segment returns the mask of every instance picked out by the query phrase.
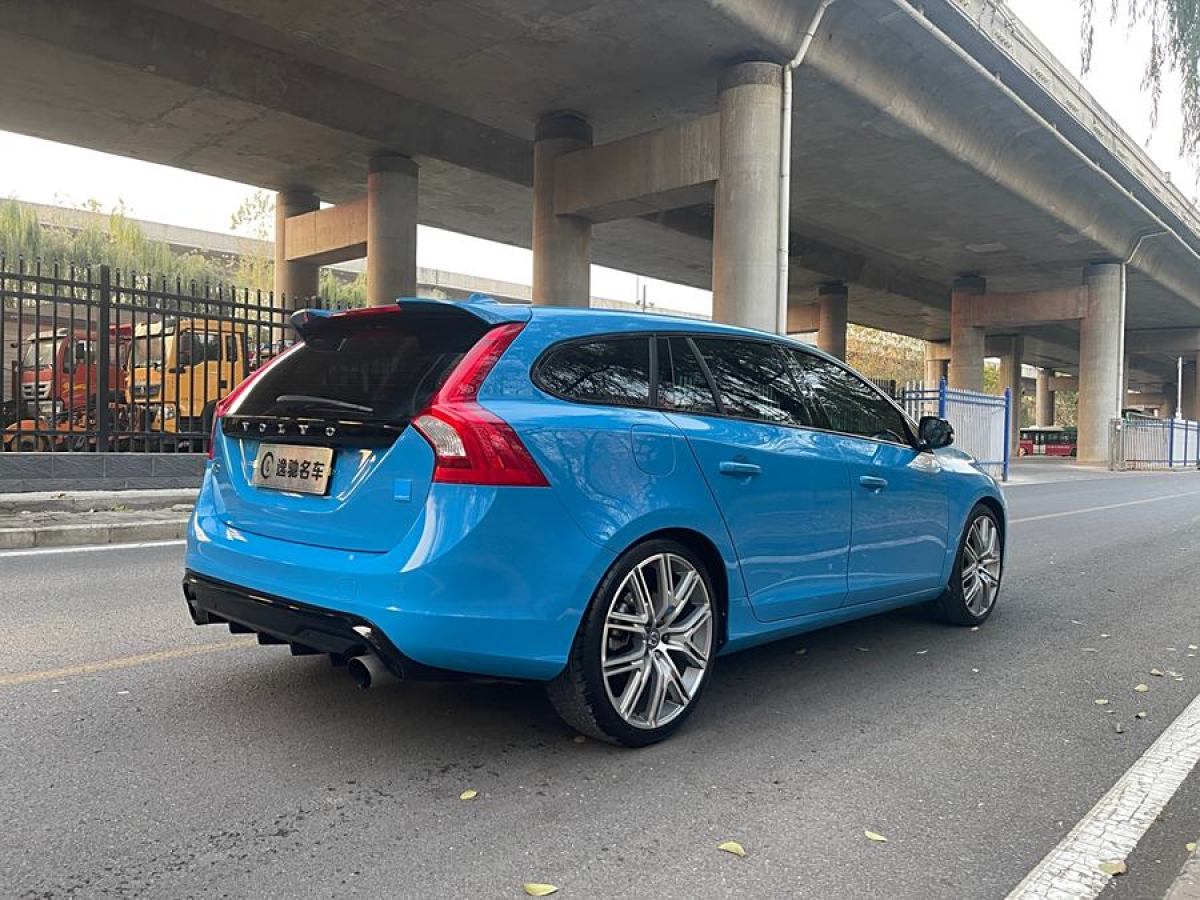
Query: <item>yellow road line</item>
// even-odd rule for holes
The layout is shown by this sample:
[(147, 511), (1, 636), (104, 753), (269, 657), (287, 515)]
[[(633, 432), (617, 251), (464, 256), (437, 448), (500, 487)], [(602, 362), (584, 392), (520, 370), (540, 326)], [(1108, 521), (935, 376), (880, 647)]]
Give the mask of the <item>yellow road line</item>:
[(10, 687), (56, 680), (134, 667), (150, 663), (161, 662), (255, 645), (254, 638), (232, 640), (188, 646), (142, 654), (52, 669), (38, 670), (8, 675), (0, 675), (0, 687)]

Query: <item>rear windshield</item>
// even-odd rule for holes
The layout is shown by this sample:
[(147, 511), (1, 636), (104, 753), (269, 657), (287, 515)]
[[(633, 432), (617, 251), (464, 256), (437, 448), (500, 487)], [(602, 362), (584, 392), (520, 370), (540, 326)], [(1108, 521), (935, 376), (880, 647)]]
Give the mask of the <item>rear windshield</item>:
[(474, 318), (458, 315), (391, 313), (333, 319), (263, 375), (231, 412), (241, 416), (325, 418), (359, 421), (406, 422), (422, 410), (465, 354), (486, 331), (486, 326)]

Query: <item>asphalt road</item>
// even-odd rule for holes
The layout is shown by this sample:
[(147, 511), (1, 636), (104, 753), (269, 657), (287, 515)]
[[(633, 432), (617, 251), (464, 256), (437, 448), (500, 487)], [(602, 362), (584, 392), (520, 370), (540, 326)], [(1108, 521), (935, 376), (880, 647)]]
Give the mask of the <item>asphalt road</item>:
[[(943, 627), (910, 612), (874, 618), (723, 659), (701, 707), (683, 732), (664, 745), (637, 752), (574, 740), (535, 687), (503, 684), (398, 685), (362, 693), (322, 658), (302, 658), (189, 622), (179, 590), (180, 547), (0, 558), (0, 897), (122, 896), (185, 897), (515, 897), (527, 880), (554, 883), (563, 896), (1001, 898), (1065, 835), (1199, 691), (1200, 661), (1185, 649), (1200, 642), (1200, 476), (1164, 473), (1013, 487), (1010, 550), (1000, 608), (979, 632)], [(1161, 897), (1200, 829), (1200, 790), (1193, 775), (1130, 860), (1131, 873), (1105, 890), (1115, 897)], [(747, 847), (744, 859), (714, 849), (727, 838)], [(1184, 681), (1147, 677), (1154, 666), (1184, 673)], [(887, 836), (887, 844), (867, 841), (864, 828)], [(1131, 692), (1137, 682), (1153, 682), (1147, 695)]]

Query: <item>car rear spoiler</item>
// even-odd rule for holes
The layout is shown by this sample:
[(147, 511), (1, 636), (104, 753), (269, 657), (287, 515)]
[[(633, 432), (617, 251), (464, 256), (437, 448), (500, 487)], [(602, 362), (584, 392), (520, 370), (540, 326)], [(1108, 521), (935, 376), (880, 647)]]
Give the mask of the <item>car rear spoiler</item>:
[(401, 298), (393, 306), (367, 307), (335, 311), (316, 309), (303, 309), (292, 314), (290, 322), (302, 339), (317, 335), (330, 323), (366, 316), (410, 313), (473, 318), (491, 326), (513, 322), (527, 323), (531, 316), (531, 308), (524, 304), (500, 303), (493, 298), (480, 295), (472, 295), (466, 301), (459, 301), (424, 298)]

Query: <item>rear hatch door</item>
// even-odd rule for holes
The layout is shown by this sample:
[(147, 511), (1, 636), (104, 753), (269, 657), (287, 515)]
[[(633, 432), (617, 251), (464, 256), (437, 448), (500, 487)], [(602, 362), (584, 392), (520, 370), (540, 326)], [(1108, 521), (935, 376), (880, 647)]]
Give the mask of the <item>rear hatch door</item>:
[[(396, 546), (416, 521), (429, 491), (435, 456), (427, 441), (409, 425), (471, 347), (495, 324), (527, 309), (505, 315), (498, 304), (455, 304), (427, 301), (333, 315), (305, 312), (297, 316), (304, 342), (269, 368), (233, 403), (221, 421), (213, 480), (218, 516), (235, 529), (293, 542), (354, 551), (383, 552)], [(281, 462), (314, 477), (305, 481), (269, 479), (277, 487), (261, 486), (262, 476)]]

